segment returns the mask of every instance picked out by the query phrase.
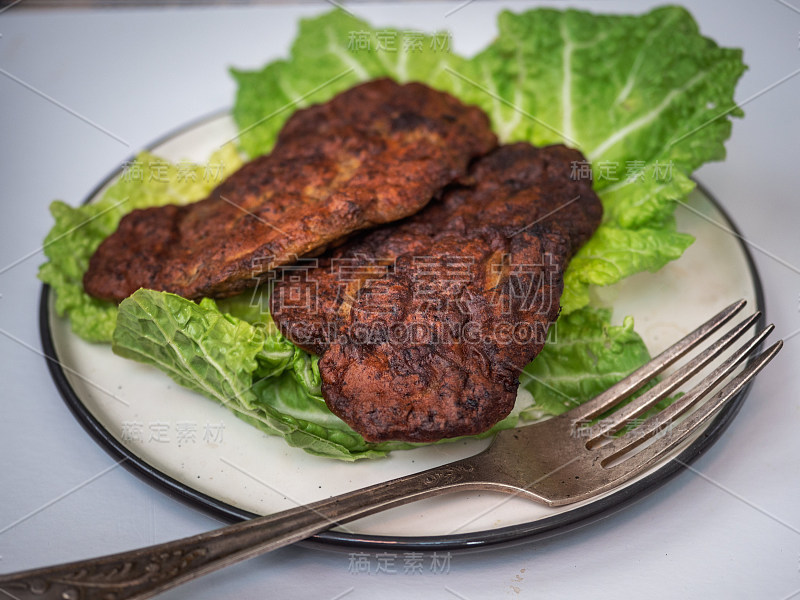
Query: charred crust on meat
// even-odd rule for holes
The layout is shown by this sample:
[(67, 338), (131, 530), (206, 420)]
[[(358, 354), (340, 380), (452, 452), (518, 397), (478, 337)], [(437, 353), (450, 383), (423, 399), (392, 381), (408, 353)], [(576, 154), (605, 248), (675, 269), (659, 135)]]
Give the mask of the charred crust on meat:
[[(305, 274), (317, 287), (319, 301), (313, 311), (279, 302), (295, 283), (277, 282), (271, 305), (273, 317), (283, 332), (294, 342), (319, 354), (323, 394), (330, 409), (371, 442), (395, 440), (426, 442), (483, 432), (509, 414), (513, 407), (521, 371), (543, 347), (548, 329), (559, 315), (564, 270), (570, 257), (592, 234), (602, 218), (602, 207), (588, 179), (574, 181), (569, 176), (573, 162), (585, 160), (579, 152), (562, 146), (539, 148), (521, 142), (499, 148), (474, 162), (468, 173), (446, 188), (442, 197), (403, 221), (360, 235), (329, 253), (325, 263)], [(350, 294), (345, 311), (340, 291), (344, 283), (332, 265), (343, 260), (354, 266), (365, 266), (377, 259), (390, 266), (380, 275), (349, 283)], [(465, 258), (469, 268), (456, 286), (446, 280), (447, 257)], [(429, 257), (431, 295), (414, 294), (421, 282), (414, 257)], [(421, 324), (424, 330), (418, 337), (397, 335), (393, 330), (409, 330)], [(388, 291), (387, 304), (377, 305), (370, 299)], [(297, 324), (303, 322), (305, 339), (296, 338)], [(500, 335), (503, 326), (511, 332), (507, 339)], [(374, 335), (363, 344), (365, 331)], [(525, 335), (515, 339), (515, 328)]]
[(252, 160), (220, 184), (207, 198), (186, 206), (163, 206), (130, 213), (122, 219), (116, 232), (104, 240), (92, 257), (83, 282), (88, 294), (104, 300), (120, 301), (141, 287), (172, 292), (191, 299), (231, 296), (257, 284), (265, 274), (300, 257), (317, 255), (359, 230), (401, 219), (420, 210), (448, 183), (465, 173), (471, 160), (491, 150), (498, 143), (485, 114), (476, 107), (467, 106), (450, 95), (418, 83), (400, 85), (388, 79), (378, 79), (351, 88), (327, 102), (296, 111), (284, 124), (272, 153)]

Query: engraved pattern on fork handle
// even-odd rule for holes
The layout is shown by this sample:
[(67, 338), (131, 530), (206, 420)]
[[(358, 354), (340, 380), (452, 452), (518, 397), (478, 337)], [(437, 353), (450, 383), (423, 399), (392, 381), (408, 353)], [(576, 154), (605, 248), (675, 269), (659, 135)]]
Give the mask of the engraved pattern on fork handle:
[(496, 484), (486, 483), (483, 473), (488, 466), (485, 461), (476, 460), (480, 455), (317, 502), (176, 541), (108, 556), (0, 576), (0, 594), (19, 600), (141, 600), (218, 569), (301, 540), (341, 523), (426, 497), (457, 490), (497, 488)]

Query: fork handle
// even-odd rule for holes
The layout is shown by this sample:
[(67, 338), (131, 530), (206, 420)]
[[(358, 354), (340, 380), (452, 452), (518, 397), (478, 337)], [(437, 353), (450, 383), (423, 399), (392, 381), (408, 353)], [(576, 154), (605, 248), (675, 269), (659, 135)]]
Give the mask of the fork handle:
[(313, 503), (186, 538), (149, 547), (102, 557), (4, 575), (0, 575), (0, 590), (19, 600), (126, 600), (150, 598), (163, 591), (208, 573), (309, 537), (334, 526), (362, 516), (427, 497), (456, 490), (492, 487), (482, 475), (482, 462), (473, 457)]

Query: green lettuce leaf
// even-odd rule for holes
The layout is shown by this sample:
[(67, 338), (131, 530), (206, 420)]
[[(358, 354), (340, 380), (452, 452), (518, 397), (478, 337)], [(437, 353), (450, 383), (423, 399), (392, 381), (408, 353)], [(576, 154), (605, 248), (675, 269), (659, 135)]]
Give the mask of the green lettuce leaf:
[(269, 152), (283, 123), (295, 108), (326, 100), (355, 83), (384, 75), (400, 81), (421, 81), (484, 108), (502, 142), (525, 140), (538, 145), (564, 143), (582, 150), (588, 159), (586, 165), (575, 165), (575, 176), (591, 176), (605, 208), (604, 220), (594, 239), (581, 250), (567, 272), (562, 312), (569, 313), (589, 303), (589, 285), (609, 285), (642, 270), (655, 270), (681, 255), (694, 239), (674, 231), (673, 211), (692, 189), (691, 172), (705, 162), (725, 158), (724, 141), (731, 135), (730, 117), (743, 115), (732, 100), (735, 86), (744, 69), (741, 50), (723, 48), (701, 35), (691, 15), (683, 8), (669, 5), (638, 16), (596, 14), (573, 10), (536, 9), (516, 14), (507, 11), (499, 14), (497, 37), (487, 48), (468, 60), (451, 52), (447, 32), (423, 33), (376, 28), (340, 10), (302, 21), (288, 58), (268, 64), (259, 71), (231, 70), (239, 85), (233, 113), (240, 130), (240, 146), (250, 157)]
[(182, 162), (174, 164), (147, 152), (140, 153), (135, 160), (126, 165), (122, 176), (105, 190), (100, 200), (75, 208), (61, 201), (54, 201), (50, 207), (55, 223), (45, 239), (43, 249), (48, 261), (40, 266), (38, 278), (52, 287), (55, 294), (55, 309), (60, 316), (68, 315), (74, 332), (84, 339), (94, 342), (110, 342), (114, 330), (117, 308), (113, 303), (95, 299), (84, 292), (82, 280), (92, 255), (101, 242), (116, 229), (121, 218), (131, 210), (167, 204), (182, 204), (202, 199), (226, 177), (241, 166), (242, 160), (232, 145), (225, 145), (204, 164)]
[(588, 285), (608, 285), (642, 270), (654, 271), (680, 256), (693, 240), (689, 235), (676, 233), (671, 216), (678, 202), (685, 199), (694, 186), (688, 176), (706, 161), (725, 158), (724, 142), (732, 131), (729, 116), (742, 116), (733, 99), (736, 84), (744, 69), (741, 50), (722, 48), (700, 34), (696, 23), (686, 10), (670, 5), (639, 16), (597, 15), (579, 11), (532, 10), (520, 15), (505, 12), (500, 15), (498, 40), (474, 58), (486, 80), (514, 83), (493, 88), (502, 102), (494, 102), (492, 118), (505, 129), (523, 112), (535, 117), (513, 131), (509, 139), (523, 139), (538, 144), (562, 142), (582, 150), (591, 164), (596, 188), (605, 208), (604, 221), (593, 239), (579, 252), (567, 270), (563, 309), (566, 314), (588, 303)]
[[(281, 335), (264, 306), (264, 298), (247, 294), (223, 301), (225, 312), (213, 300), (205, 299), (198, 304), (175, 295), (140, 289), (120, 304), (112, 348), (119, 355), (157, 367), (180, 384), (224, 405), (239, 417), (267, 433), (281, 436), (291, 445), (316, 455), (345, 460), (381, 457), (392, 450), (413, 448), (420, 445), (400, 442), (369, 443), (331, 412), (322, 398), (318, 358), (299, 349)], [(583, 309), (559, 320), (553, 332), (553, 338), (521, 377), (523, 390), (511, 415), (481, 436), (485, 437), (525, 421), (556, 415), (595, 395), (650, 358), (629, 317), (620, 327), (609, 326), (610, 311)], [(240, 314), (251, 321), (230, 314)]]
[(230, 70), (238, 85), (233, 116), (239, 128), (239, 145), (248, 156), (254, 157), (270, 151), (283, 124), (296, 109), (324, 101), (362, 81), (387, 76), (401, 82), (424, 81), (436, 88), (451, 92), (466, 86), (451, 76), (448, 69), (463, 70), (468, 61), (450, 52), (452, 39), (447, 31), (428, 33), (388, 28), (376, 30), (366, 22), (340, 10), (335, 10), (319, 17), (299, 20), (299, 32), (292, 45), (288, 59), (271, 62), (258, 71)]
[(563, 316), (559, 319), (549, 333), (548, 342), (536, 359), (525, 368), (521, 378), (521, 384), (533, 397), (530, 405), (521, 411), (522, 420), (534, 420), (563, 413), (587, 401), (617, 382), (650, 359), (649, 353), (642, 339), (634, 330), (633, 318), (627, 317), (620, 326), (610, 326), (610, 310), (585, 308)]
[(269, 434), (281, 436), (290, 444), (314, 454), (347, 460), (383, 456), (393, 445), (370, 444), (329, 412), (320, 394), (320, 380), (316, 357), (307, 354), (283, 338), (267, 314), (260, 323), (253, 324), (220, 311), (213, 300), (205, 299), (198, 304), (172, 294), (141, 289), (120, 303), (111, 348), (118, 355), (158, 367), (178, 383), (224, 405), (244, 420)]
[(663, 228), (650, 228), (628, 229), (609, 225), (600, 228), (572, 259), (565, 274), (564, 292), (561, 299), (562, 311), (565, 315), (589, 304), (589, 284), (601, 286), (613, 284), (631, 274), (643, 271), (657, 272), (665, 263), (678, 258), (693, 239), (689, 236), (675, 231), (674, 221), (670, 220)]

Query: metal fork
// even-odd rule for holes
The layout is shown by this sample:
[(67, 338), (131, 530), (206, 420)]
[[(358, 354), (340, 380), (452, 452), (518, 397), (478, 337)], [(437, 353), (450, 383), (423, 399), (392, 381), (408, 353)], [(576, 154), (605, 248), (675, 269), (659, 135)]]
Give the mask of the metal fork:
[[(773, 329), (772, 325), (755, 334), (688, 391), (663, 410), (642, 421), (640, 417), (715, 360), (759, 319), (759, 312), (743, 320), (670, 375), (616, 411), (609, 412), (667, 368), (702, 343), (740, 311), (746, 302), (736, 302), (624, 379), (590, 401), (556, 418), (499, 433), (489, 448), (475, 456), (331, 498), (173, 542), (99, 558), (0, 576), (0, 590), (17, 599), (102, 600), (144, 599), (202, 575), (311, 536), (336, 525), (401, 504), (452, 491), (486, 489), (518, 495), (554, 507), (594, 497), (650, 470), (695, 434), (771, 360), (783, 345), (781, 340), (748, 362), (744, 369), (733, 373)], [(700, 403), (714, 390), (716, 394)]]

